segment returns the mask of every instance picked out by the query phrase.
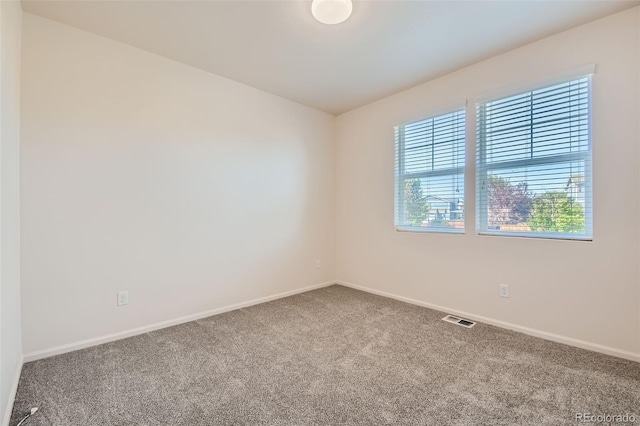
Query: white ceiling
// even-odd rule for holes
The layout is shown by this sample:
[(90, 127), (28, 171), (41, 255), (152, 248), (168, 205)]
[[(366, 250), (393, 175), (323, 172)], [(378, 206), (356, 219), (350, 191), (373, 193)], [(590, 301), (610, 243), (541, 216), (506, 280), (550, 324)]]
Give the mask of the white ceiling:
[(354, 1), (353, 16), (341, 25), (329, 26), (315, 22), (310, 12), (311, 0), (211, 1), (50, 1), (23, 0), (23, 10), (123, 42), (333, 114), (339, 114), (503, 52), (544, 37), (639, 4), (639, 1), (523, 0), (471, 1)]

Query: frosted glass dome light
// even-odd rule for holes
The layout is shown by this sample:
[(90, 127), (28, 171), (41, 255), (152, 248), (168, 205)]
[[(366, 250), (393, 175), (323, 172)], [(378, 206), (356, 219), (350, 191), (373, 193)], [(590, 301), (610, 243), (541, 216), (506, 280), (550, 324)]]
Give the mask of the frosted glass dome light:
[(312, 14), (319, 22), (332, 25), (343, 22), (350, 17), (352, 10), (352, 0), (313, 0), (311, 8)]

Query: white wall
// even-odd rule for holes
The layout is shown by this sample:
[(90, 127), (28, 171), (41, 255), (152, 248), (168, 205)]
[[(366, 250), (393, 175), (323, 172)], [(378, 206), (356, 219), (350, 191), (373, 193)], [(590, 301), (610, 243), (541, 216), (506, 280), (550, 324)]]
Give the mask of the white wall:
[[(337, 117), (337, 275), (341, 281), (542, 332), (537, 334), (575, 339), (630, 358), (640, 356), (639, 197), (639, 47), (640, 8), (636, 7), (523, 47)], [(593, 63), (598, 65), (593, 81), (594, 206), (594, 242), (584, 242), (479, 236), (475, 235), (474, 162), (474, 98), (529, 81), (544, 80), (552, 75)], [(394, 125), (436, 111), (467, 98), (471, 101), (469, 108), (466, 216), (468, 231), (465, 235), (394, 232)], [(508, 300), (498, 296), (498, 284), (510, 284), (511, 296)]]
[[(27, 354), (279, 293), (334, 280), (335, 219), (334, 176), (334, 117), (252, 88), (107, 39), (25, 13), (24, 17), (22, 61), (22, 297), (24, 350)], [(129, 290), (130, 305), (116, 308), (116, 291)], [(316, 269), (316, 258), (322, 261), (322, 269)]]
[(0, 386), (0, 423), (7, 424), (22, 363), (20, 304), (20, 178), (19, 170), (20, 158), (20, 45), (22, 11), (19, 1), (0, 1), (0, 223), (1, 244), (0, 249)]
[[(234, 82), (61, 24), (24, 14), (22, 78), (22, 251), (22, 315), (25, 353), (36, 354), (49, 349), (336, 279), (408, 298), (586, 343), (624, 355), (640, 355), (639, 184), (640, 46), (639, 7), (515, 50), (338, 117), (336, 130), (333, 117)], [(467, 235), (397, 233), (393, 229), (393, 126), (469, 97), (471, 114), (475, 97), (525, 82), (538, 80), (590, 63), (599, 65), (594, 81), (594, 239), (592, 243), (475, 236), (473, 192), (467, 192)], [(129, 290), (131, 305), (116, 308), (115, 292)], [(499, 299), (497, 284), (511, 285), (511, 299)], [(474, 188), (474, 165), (470, 157), (466, 184)], [(469, 126), (469, 154), (474, 144), (473, 126)], [(315, 270), (315, 259), (322, 259), (322, 269)]]

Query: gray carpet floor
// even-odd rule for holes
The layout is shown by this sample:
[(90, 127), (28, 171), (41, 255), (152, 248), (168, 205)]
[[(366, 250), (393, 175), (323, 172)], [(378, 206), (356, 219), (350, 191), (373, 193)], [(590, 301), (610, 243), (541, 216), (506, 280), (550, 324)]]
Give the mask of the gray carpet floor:
[(468, 329), (441, 321), (443, 313), (335, 285), (306, 293), (210, 317), (142, 335), (25, 364), (20, 381), (11, 426), (33, 405), (40, 409), (25, 425), (327, 425), (379, 425), (383, 424), (438, 425), (576, 425), (575, 414), (582, 411), (594, 414), (636, 414), (636, 424), (640, 424), (640, 364), (551, 342), (483, 324)]

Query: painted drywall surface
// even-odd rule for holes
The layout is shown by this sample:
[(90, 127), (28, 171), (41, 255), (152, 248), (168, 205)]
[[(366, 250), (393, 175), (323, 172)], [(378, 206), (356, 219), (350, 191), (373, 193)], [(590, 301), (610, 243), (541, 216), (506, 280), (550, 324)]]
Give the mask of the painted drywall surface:
[[(353, 111), (338, 117), (336, 153), (337, 187), (337, 268), (338, 280), (514, 324), (635, 353), (640, 352), (638, 244), (639, 190), (639, 80), (638, 7), (534, 43)], [(475, 235), (474, 157), (470, 155), (467, 162), (466, 235), (395, 232), (394, 227), (394, 125), (444, 108), (465, 99), (469, 99), (467, 153), (474, 153), (474, 98), (527, 82), (534, 82), (593, 62), (598, 65), (593, 81), (593, 111), (594, 241), (586, 242), (480, 236)], [(499, 298), (498, 284), (510, 284), (511, 298)]]
[[(240, 84), (107, 39), (25, 13), (23, 31), (22, 94), (22, 196), (23, 210), (22, 292), (24, 351), (28, 353), (218, 308), (335, 279), (334, 186), (334, 117)], [(116, 308), (116, 291), (129, 291), (130, 305)]]
[(0, 232), (2, 236), (0, 251), (0, 379), (0, 422), (4, 422), (14, 395), (16, 379), (22, 364), (20, 305), (20, 172), (20, 46), (22, 9), (18, 1), (1, 1), (0, 6), (0, 176)]
[[(636, 8), (636, 13), (637, 25), (640, 29), (640, 8)], [(638, 55), (640, 58), (640, 32), (639, 30), (637, 35), (638, 43)], [(640, 309), (638, 309), (638, 321), (639, 325), (638, 330), (639, 335), (638, 338), (640, 342)], [(640, 84), (640, 65), (638, 68), (638, 76), (639, 86)], [(640, 120), (637, 120), (638, 126), (638, 132), (640, 136)], [(639, 270), (640, 268), (640, 260), (639, 258), (638, 265)], [(639, 307), (640, 305), (640, 298), (639, 300)], [(640, 234), (639, 236), (639, 242), (640, 240)], [(639, 293), (639, 299), (640, 297), (640, 291)]]

